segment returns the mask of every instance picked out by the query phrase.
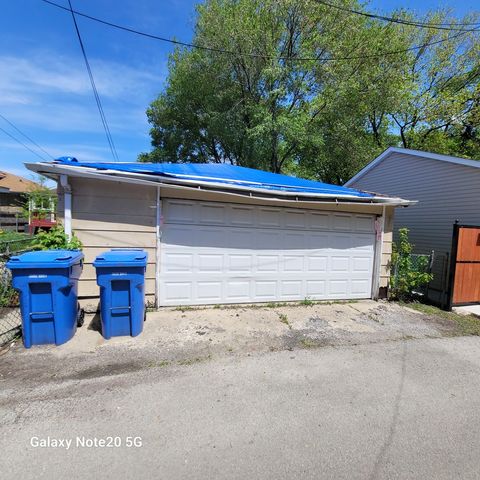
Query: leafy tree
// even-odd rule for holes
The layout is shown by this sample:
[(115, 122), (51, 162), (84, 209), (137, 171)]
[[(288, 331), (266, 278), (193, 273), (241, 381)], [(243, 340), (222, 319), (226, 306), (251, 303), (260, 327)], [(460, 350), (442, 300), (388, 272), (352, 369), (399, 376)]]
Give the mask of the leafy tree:
[[(207, 50), (179, 48), (170, 56), (167, 86), (147, 111), (151, 131), (153, 151), (139, 155), (140, 161), (205, 162), (223, 162), (273, 171), (290, 173), (341, 184), (390, 144), (473, 156), (477, 151), (479, 86), (478, 39), (473, 32), (453, 32), (386, 23), (329, 7), (312, 0), (208, 0), (198, 7), (193, 43), (211, 48)], [(433, 23), (453, 23), (453, 18), (441, 12), (426, 17)], [(344, 0), (343, 5), (361, 9), (356, 0)], [(439, 41), (432, 46), (408, 51), (411, 47)], [(397, 17), (410, 19), (405, 12), (396, 12)]]

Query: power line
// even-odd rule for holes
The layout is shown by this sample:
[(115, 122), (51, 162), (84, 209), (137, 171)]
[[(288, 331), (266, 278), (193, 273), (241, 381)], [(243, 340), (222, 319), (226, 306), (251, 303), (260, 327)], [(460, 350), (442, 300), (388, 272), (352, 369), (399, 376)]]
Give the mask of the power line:
[(469, 29), (457, 28), (463, 26), (467, 27), (470, 26), (480, 26), (480, 22), (468, 23), (433, 23), (419, 22), (385, 16), (348, 8), (341, 5), (337, 5), (321, 0), (314, 0), (316, 3), (352, 14), (360, 15), (365, 17), (384, 21), (394, 23), (422, 28), (442, 30), (468, 32), (476, 31), (478, 29)]
[(43, 161), (48, 161), (38, 153), (32, 149), (20, 140), (6, 130), (1, 127), (0, 126), (0, 131), (4, 132), (7, 135), (15, 141), (21, 145), (32, 153), (38, 157)]
[(119, 159), (114, 143), (103, 108), (101, 102), (90, 65), (87, 56), (86, 52), (75, 16), (75, 13), (72, 7), (71, 0), (68, 1), (70, 7), (69, 9), (71, 13), (77, 35), (82, 53), (90, 80), (92, 88), (97, 105), (100, 115), (107, 139), (114, 161), (118, 161)]
[(31, 138), (23, 132), (15, 125), (3, 115), (0, 112), (0, 117), (12, 127), (25, 138), (33, 144), (53, 160), (54, 160), (54, 157), (42, 147)]
[[(254, 58), (259, 58), (269, 60), (277, 60), (301, 62), (305, 61), (326, 61), (324, 62), (337, 61), (362, 60), (406, 53), (423, 49), (428, 47), (447, 42), (467, 33), (471, 31), (478, 31), (480, 27), (470, 30), (463, 30), (449, 37), (407, 48), (393, 51), (387, 51), (377, 54), (356, 56), (334, 57), (285, 57), (281, 56), (275, 57), (261, 54), (249, 53), (242, 53), (235, 51), (184, 42), (144, 32), (117, 24), (73, 10), (72, 13), (96, 22), (124, 31), (148, 38), (181, 46), (202, 50), (224, 54)], [(63, 10), (70, 11), (70, 9), (49, 0), (40, 0), (46, 3)]]

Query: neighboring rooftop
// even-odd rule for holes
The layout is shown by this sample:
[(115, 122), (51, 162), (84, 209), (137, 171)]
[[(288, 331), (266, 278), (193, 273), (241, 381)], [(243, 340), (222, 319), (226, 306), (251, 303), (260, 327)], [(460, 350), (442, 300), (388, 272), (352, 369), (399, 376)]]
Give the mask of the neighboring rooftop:
[(410, 149), (393, 147), (389, 147), (377, 157), (368, 164), (349, 180), (345, 184), (345, 186), (349, 186), (364, 175), (370, 170), (392, 154), (396, 153), (414, 156), (420, 158), (441, 161), (476, 168), (480, 168), (480, 160), (475, 160), (462, 158), (448, 155), (440, 154), (424, 151)]
[(41, 186), (35, 182), (8, 172), (0, 171), (0, 192), (24, 193), (32, 190)]

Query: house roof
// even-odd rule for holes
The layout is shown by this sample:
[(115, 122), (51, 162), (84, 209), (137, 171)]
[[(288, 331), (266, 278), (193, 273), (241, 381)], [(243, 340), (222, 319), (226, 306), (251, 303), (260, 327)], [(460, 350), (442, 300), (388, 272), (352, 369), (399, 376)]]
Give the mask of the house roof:
[(417, 150), (403, 148), (389, 147), (377, 157), (368, 164), (349, 180), (344, 184), (347, 188), (363, 176), (370, 170), (394, 153), (399, 153), (418, 157), (446, 162), (476, 168), (480, 168), (480, 161), (476, 160), (466, 159), (452, 156)]
[(125, 181), (135, 179), (150, 182), (172, 185), (181, 185), (186, 187), (205, 188), (212, 190), (234, 191), (240, 194), (262, 194), (268, 196), (326, 199), (341, 201), (406, 204), (410, 202), (355, 189), (294, 177), (226, 164), (195, 164), (189, 163), (183, 164), (161, 163), (102, 163), (80, 162), (72, 157), (62, 157), (53, 162), (27, 164), (28, 168), (47, 175), (56, 174), (64, 174), (76, 176), (87, 176), (101, 178), (113, 177), (118, 180)]
[(0, 192), (24, 193), (29, 191), (40, 186), (35, 182), (13, 174), (5, 171), (0, 171)]

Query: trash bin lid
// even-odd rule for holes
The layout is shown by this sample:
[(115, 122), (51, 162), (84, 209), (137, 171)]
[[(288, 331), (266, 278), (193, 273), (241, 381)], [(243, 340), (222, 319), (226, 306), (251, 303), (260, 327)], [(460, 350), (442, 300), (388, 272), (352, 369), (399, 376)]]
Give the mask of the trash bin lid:
[(47, 250), (43, 251), (37, 251), (29, 252), (16, 256), (12, 256), (7, 263), (7, 267), (11, 269), (54, 268), (67, 268), (79, 262), (84, 256), (82, 252), (77, 250)]
[(93, 264), (96, 267), (113, 267), (117, 266), (122, 267), (129, 267), (127, 266), (137, 267), (146, 266), (148, 255), (144, 250), (138, 249), (114, 249), (103, 253), (101, 255), (97, 256)]

